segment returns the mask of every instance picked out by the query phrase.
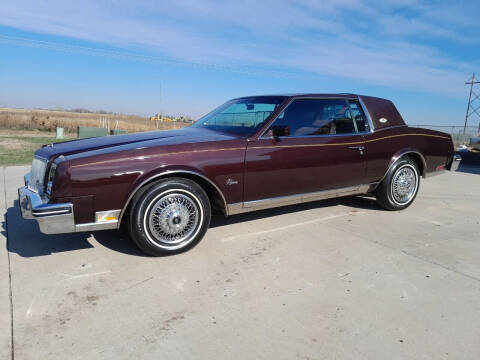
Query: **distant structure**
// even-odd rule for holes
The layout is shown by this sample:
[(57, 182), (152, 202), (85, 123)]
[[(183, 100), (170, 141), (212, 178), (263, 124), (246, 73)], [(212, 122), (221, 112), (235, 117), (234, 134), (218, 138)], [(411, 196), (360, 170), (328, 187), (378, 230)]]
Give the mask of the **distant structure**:
[(158, 113), (151, 117), (150, 118), (151, 121), (170, 122), (177, 122), (192, 123), (193, 121), (190, 117), (182, 116), (163, 116), (162, 114)]
[[(474, 90), (474, 86), (480, 84), (480, 81), (475, 80), (475, 73), (473, 73), (470, 81), (465, 82), (466, 85), (470, 85), (470, 90), (467, 108), (466, 114), (463, 134), (465, 135), (467, 123), (470, 117), (475, 114), (479, 119), (479, 123), (478, 132), (480, 136), (480, 105), (474, 102), (477, 100), (480, 102), (480, 92), (477, 94)], [(476, 86), (475, 89), (476, 91)], [(473, 99), (472, 97), (473, 94)]]
[(161, 114), (159, 113), (155, 114), (154, 116), (150, 117), (150, 120), (153, 121), (163, 121), (163, 118)]

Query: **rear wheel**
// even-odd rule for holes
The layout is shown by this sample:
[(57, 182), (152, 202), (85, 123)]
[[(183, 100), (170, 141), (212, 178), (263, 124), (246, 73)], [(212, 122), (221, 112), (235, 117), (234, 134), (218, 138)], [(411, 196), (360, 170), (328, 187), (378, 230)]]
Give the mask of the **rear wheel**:
[(376, 191), (376, 197), (379, 205), (388, 210), (401, 210), (407, 208), (414, 200), (418, 192), (420, 184), (420, 179), (418, 166), (415, 161), (407, 157), (400, 158), (389, 171), (379, 186)]
[(132, 238), (141, 250), (150, 255), (157, 256), (177, 253), (185, 251), (197, 244), (203, 237), (209, 226), (211, 215), (210, 202), (204, 190), (196, 183), (188, 179), (180, 178), (170, 178), (158, 182), (143, 190), (135, 200), (130, 214), (129, 231)]

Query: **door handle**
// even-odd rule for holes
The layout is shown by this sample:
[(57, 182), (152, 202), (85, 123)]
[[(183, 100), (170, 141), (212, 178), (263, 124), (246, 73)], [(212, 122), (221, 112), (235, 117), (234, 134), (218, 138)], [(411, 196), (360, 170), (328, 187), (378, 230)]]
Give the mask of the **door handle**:
[(348, 148), (353, 150), (357, 150), (362, 151), (365, 149), (365, 146), (349, 146)]

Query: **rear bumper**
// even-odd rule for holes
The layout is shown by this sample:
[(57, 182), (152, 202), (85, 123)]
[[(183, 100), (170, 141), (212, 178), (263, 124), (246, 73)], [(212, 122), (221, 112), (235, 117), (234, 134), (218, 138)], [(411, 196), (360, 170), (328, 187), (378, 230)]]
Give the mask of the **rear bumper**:
[(456, 154), (455, 153), (447, 166), (447, 169), (451, 171), (457, 171), (462, 159), (460, 155)]
[(28, 173), (25, 177), (25, 186), (18, 188), (19, 204), (22, 217), (26, 219), (34, 219), (38, 222), (40, 230), (43, 234), (54, 234), (75, 232), (75, 227), (72, 203), (64, 203), (52, 204), (48, 203), (48, 199), (40, 194), (28, 188)]

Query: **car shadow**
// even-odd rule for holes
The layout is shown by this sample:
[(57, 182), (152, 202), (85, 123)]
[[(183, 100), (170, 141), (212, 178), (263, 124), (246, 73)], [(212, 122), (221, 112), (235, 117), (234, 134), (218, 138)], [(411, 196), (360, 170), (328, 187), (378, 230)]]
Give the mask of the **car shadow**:
[(213, 216), (210, 226), (211, 228), (228, 225), (275, 216), (288, 214), (303, 211), (307, 211), (313, 209), (324, 208), (337, 205), (341, 205), (358, 209), (371, 210), (376, 210), (385, 211), (376, 204), (374, 197), (368, 196), (357, 196), (353, 197), (345, 197), (311, 202), (275, 208), (256, 211), (226, 217), (222, 216)]
[[(13, 206), (7, 209), (5, 216), (6, 221), (2, 223), (1, 233), (7, 238), (6, 246), (8, 251), (17, 254), (22, 257), (35, 257), (51, 255), (57, 253), (93, 248), (91, 241), (92, 235), (99, 244), (111, 250), (128, 255), (147, 257), (134, 243), (130, 238), (125, 225), (118, 230), (108, 230), (93, 232), (46, 235), (41, 233), (36, 220), (22, 219), (17, 200)], [(357, 196), (325, 200), (264, 210), (230, 216), (217, 215), (213, 216), (210, 227), (214, 228), (275, 216), (338, 205), (342, 205), (353, 208), (372, 210), (382, 210), (375, 203), (374, 198), (363, 196)]]
[(18, 201), (14, 201), (14, 206), (8, 208), (3, 221), (1, 233), (7, 238), (7, 242), (6, 246), (8, 251), (17, 254), (22, 257), (36, 257), (50, 255), (63, 252), (92, 248), (94, 247), (90, 241), (92, 234), (97, 242), (103, 246), (112, 250), (129, 255), (142, 256), (147, 256), (140, 251), (130, 239), (127, 232), (123, 227), (119, 230), (111, 230), (92, 232), (62, 234), (46, 235), (41, 233), (36, 220), (23, 219), (21, 216)]

